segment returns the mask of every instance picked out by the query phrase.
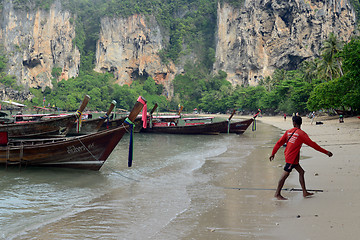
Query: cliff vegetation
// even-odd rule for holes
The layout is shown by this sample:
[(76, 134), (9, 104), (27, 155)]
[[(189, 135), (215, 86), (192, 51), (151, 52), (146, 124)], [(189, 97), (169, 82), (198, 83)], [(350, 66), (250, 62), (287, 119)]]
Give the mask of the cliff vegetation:
[[(63, 0), (62, 6), (72, 12), (74, 17), (70, 20), (76, 25), (76, 37), (74, 41), (81, 54), (80, 71), (78, 77), (56, 82), (60, 70), (55, 67), (52, 72), (53, 78), (52, 84), (54, 88), (38, 89), (30, 89), (34, 96), (27, 104), (42, 105), (44, 96), (47, 104), (69, 110), (74, 110), (85, 93), (89, 94), (92, 99), (88, 106), (92, 109), (105, 110), (113, 98), (118, 102), (118, 107), (129, 109), (135, 101), (138, 95), (143, 95), (149, 102), (150, 107), (157, 102), (161, 110), (176, 109), (179, 105), (183, 105), (185, 111), (190, 111), (195, 108), (208, 112), (224, 112), (234, 108), (247, 112), (255, 111), (259, 108), (270, 113), (286, 112), (286, 113), (311, 111), (315, 110), (340, 108), (356, 111), (360, 111), (360, 76), (357, 56), (360, 52), (359, 38), (355, 38), (347, 43), (341, 42), (335, 34), (330, 34), (327, 39), (322, 45), (320, 57), (305, 62), (297, 69), (291, 71), (282, 69), (276, 70), (273, 75), (259, 81), (258, 86), (234, 86), (227, 81), (227, 73), (223, 71), (212, 73), (212, 68), (215, 61), (215, 34), (217, 26), (217, 0), (144, 0), (140, 1), (128, 0), (114, 0), (110, 1), (98, 0)], [(130, 85), (119, 86), (115, 81), (114, 76), (108, 73), (104, 74), (94, 72), (96, 44), (99, 38), (102, 17), (127, 17), (135, 14), (142, 14), (146, 16), (154, 16), (160, 25), (162, 34), (167, 37), (169, 41), (164, 42), (165, 48), (158, 53), (165, 64), (171, 61), (177, 63), (184, 62), (184, 69), (183, 74), (177, 75), (173, 81), (174, 97), (169, 101), (163, 94), (163, 87), (150, 77), (139, 78)], [(54, 0), (12, 0), (14, 8), (25, 11), (38, 8), (49, 9)], [(220, 4), (228, 3), (236, 9), (241, 10), (244, 0), (221, 0)], [(359, 1), (350, 0), (357, 14), (360, 10)], [(1, 82), (12, 85), (11, 81), (4, 77)], [(7, 61), (5, 57), (0, 59), (0, 71), (2, 64)], [(191, 62), (187, 60), (192, 56)], [(1, 7), (4, 1), (0, 1)]]

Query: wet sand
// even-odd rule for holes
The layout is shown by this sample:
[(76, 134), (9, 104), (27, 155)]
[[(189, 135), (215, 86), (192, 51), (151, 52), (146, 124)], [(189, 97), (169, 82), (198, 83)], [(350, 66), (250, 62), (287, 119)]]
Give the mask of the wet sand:
[[(279, 174), (279, 169), (278, 164), (268, 165), (268, 154), (272, 147), (272, 142), (276, 141), (277, 136), (274, 132), (280, 135), (281, 131), (275, 127), (261, 123), (257, 123), (257, 131), (252, 132), (250, 127), (244, 135), (231, 135), (233, 143), (229, 147), (226, 152), (218, 156), (212, 158), (208, 158), (202, 168), (198, 170), (198, 174), (206, 175), (213, 172), (211, 184), (223, 192), (225, 197), (213, 208), (201, 213), (197, 218), (189, 219), (196, 226), (191, 233), (183, 239), (215, 239), (234, 240), (267, 239), (270, 237), (268, 232), (273, 228), (275, 222), (277, 222), (277, 216), (273, 214), (279, 209), (280, 202), (272, 201), (273, 191), (268, 189), (273, 188)], [(245, 161), (242, 156), (243, 149), (247, 149), (250, 152)], [(214, 194), (211, 192), (207, 194), (211, 197)], [(261, 147), (255, 148), (253, 144)]]
[[(280, 129), (279, 135), (268, 139), (261, 149), (254, 149), (243, 166), (241, 172), (247, 173), (239, 175), (237, 169), (220, 163), (216, 161), (208, 161), (204, 168), (225, 170), (229, 172), (224, 179), (218, 179), (212, 184), (225, 189), (226, 196), (223, 201), (215, 208), (201, 215), (197, 221), (198, 228), (186, 239), (300, 239), (357, 239), (360, 232), (359, 212), (360, 208), (360, 164), (359, 160), (360, 150), (360, 118), (345, 118), (344, 123), (339, 123), (338, 119), (326, 117), (317, 118), (312, 125), (310, 119), (303, 117), (303, 124), (302, 129), (317, 143), (335, 155), (331, 158), (305, 145), (301, 151), (301, 164), (306, 172), (305, 176), (307, 188), (323, 190), (310, 198), (303, 198), (301, 192), (291, 191), (283, 191), (283, 196), (287, 197), (288, 201), (279, 201), (273, 197), (274, 191), (268, 190), (276, 187), (284, 162), (283, 149), (279, 150), (273, 162), (269, 162), (268, 158), (274, 145), (283, 132), (292, 127), (291, 119), (285, 120), (281, 117), (263, 117), (258, 120), (262, 122), (258, 127), (275, 127)], [(297, 171), (293, 171), (285, 184), (284, 188), (300, 188)], [(219, 157), (232, 157), (236, 155), (236, 146)], [(322, 121), (323, 125), (316, 125), (315, 121)], [(246, 188), (241, 190), (235, 188)]]

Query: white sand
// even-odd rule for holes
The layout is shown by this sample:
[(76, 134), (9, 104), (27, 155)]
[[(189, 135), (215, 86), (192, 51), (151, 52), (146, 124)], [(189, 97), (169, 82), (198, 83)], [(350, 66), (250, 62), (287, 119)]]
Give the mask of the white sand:
[[(349, 118), (345, 118), (343, 123), (339, 123), (338, 118), (317, 118), (316, 121), (322, 121), (323, 125), (310, 124), (310, 118), (303, 117), (303, 124), (302, 129), (307, 132), (311, 139), (318, 143), (322, 147), (332, 152), (334, 156), (330, 158), (324, 154), (304, 145), (301, 151), (301, 164), (306, 172), (305, 176), (307, 189), (323, 189), (324, 193), (316, 193), (313, 197), (304, 199), (300, 193), (285, 192), (282, 194), (290, 199), (286, 201), (279, 201), (278, 208), (274, 215), (280, 218), (279, 223), (274, 223), (274, 227), (269, 234), (274, 239), (302, 239), (359, 239), (360, 231), (360, 121), (357, 117)], [(263, 117), (258, 120), (285, 130), (291, 128), (291, 117), (284, 121), (283, 117)], [(293, 170), (286, 184), (292, 184), (300, 187), (298, 181), (298, 173)], [(276, 156), (283, 153), (280, 148)]]

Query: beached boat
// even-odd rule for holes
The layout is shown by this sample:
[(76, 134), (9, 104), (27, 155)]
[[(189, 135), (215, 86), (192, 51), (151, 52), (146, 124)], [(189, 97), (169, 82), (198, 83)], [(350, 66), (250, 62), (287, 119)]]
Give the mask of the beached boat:
[[(235, 121), (231, 122), (231, 120), (234, 114), (235, 114), (235, 110), (228, 119), (227, 121), (224, 121), (224, 128), (222, 132), (223, 133), (230, 133), (243, 134), (251, 124), (254, 124), (254, 130), (256, 127), (255, 121), (258, 115), (261, 114), (261, 110), (259, 108), (258, 111), (252, 118), (244, 120), (239, 121)], [(225, 128), (225, 123), (227, 123), (227, 125)]]
[[(71, 127), (85, 108), (90, 98), (89, 96), (85, 96), (79, 109), (76, 113), (63, 116), (59, 117), (49, 118), (43, 118), (45, 114), (25, 115), (15, 115), (16, 121), (13, 123), (7, 123), (0, 125), (0, 132), (7, 132), (9, 138), (28, 138), (49, 136), (50, 135), (65, 136)], [(32, 120), (25, 121), (24, 118), (27, 117), (32, 117)]]
[(179, 125), (180, 116), (155, 116), (150, 118), (150, 122), (146, 128), (142, 128), (140, 132), (147, 133), (158, 133), (181, 134), (219, 134), (220, 130), (221, 124), (205, 123), (197, 123), (199, 124), (188, 123), (184, 125)]
[[(69, 135), (89, 134), (97, 132), (102, 126), (105, 121), (109, 121), (109, 117), (116, 104), (116, 100), (113, 100), (107, 112), (106, 112), (104, 116), (98, 118), (84, 119), (81, 120), (80, 123), (77, 120), (77, 124), (74, 124), (69, 131)], [(125, 119), (125, 117), (122, 121), (122, 124)]]
[[(82, 136), (72, 137), (16, 140), (13, 139), (7, 140), (5, 131), (0, 137), (0, 164), (7, 166), (14, 165), (24, 167), (36, 166), (45, 167), (59, 167), (74, 168), (94, 170), (99, 170), (123, 136), (131, 125), (125, 124), (120, 127)], [(143, 107), (143, 103), (138, 101), (135, 105), (129, 116), (130, 123), (134, 120)]]
[(186, 123), (183, 125), (179, 125), (179, 121), (181, 118), (182, 117), (178, 115), (170, 116), (154, 116), (150, 115), (150, 120), (147, 128), (143, 128), (140, 132), (151, 133), (158, 133), (181, 134), (211, 134), (230, 133), (234, 133), (241, 134), (245, 132), (247, 128), (251, 125), (259, 113), (259, 112), (251, 118), (246, 120), (231, 122), (231, 118), (232, 118), (235, 112), (233, 112), (231, 116), (225, 121), (213, 122), (214, 117), (202, 117), (182, 118), (182, 120)]
[[(80, 126), (79, 127), (78, 123), (73, 125), (73, 126), (68, 133), (68, 135), (74, 136), (75, 135), (80, 135), (93, 133), (114, 128), (121, 126), (124, 122), (126, 118), (127, 117), (123, 117), (112, 119), (110, 115), (116, 104), (116, 100), (113, 100), (107, 112), (102, 116), (98, 118), (87, 119), (83, 119)], [(134, 133), (135, 132), (139, 132), (142, 124), (141, 117), (136, 117), (134, 121), (135, 125)]]

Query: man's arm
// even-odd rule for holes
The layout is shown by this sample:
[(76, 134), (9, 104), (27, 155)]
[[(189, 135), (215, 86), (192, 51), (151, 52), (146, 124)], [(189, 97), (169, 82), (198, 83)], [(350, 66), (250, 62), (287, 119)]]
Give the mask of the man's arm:
[(307, 145), (315, 149), (316, 150), (321, 152), (329, 156), (330, 157), (334, 156), (333, 155), (331, 152), (319, 146), (316, 142), (312, 141), (308, 135), (304, 132), (303, 138), (303, 142)]
[(287, 130), (282, 137), (278, 140), (273, 149), (271, 156), (270, 155), (269, 159), (271, 162), (274, 158), (276, 153), (281, 146), (285, 144), (287, 137)]

